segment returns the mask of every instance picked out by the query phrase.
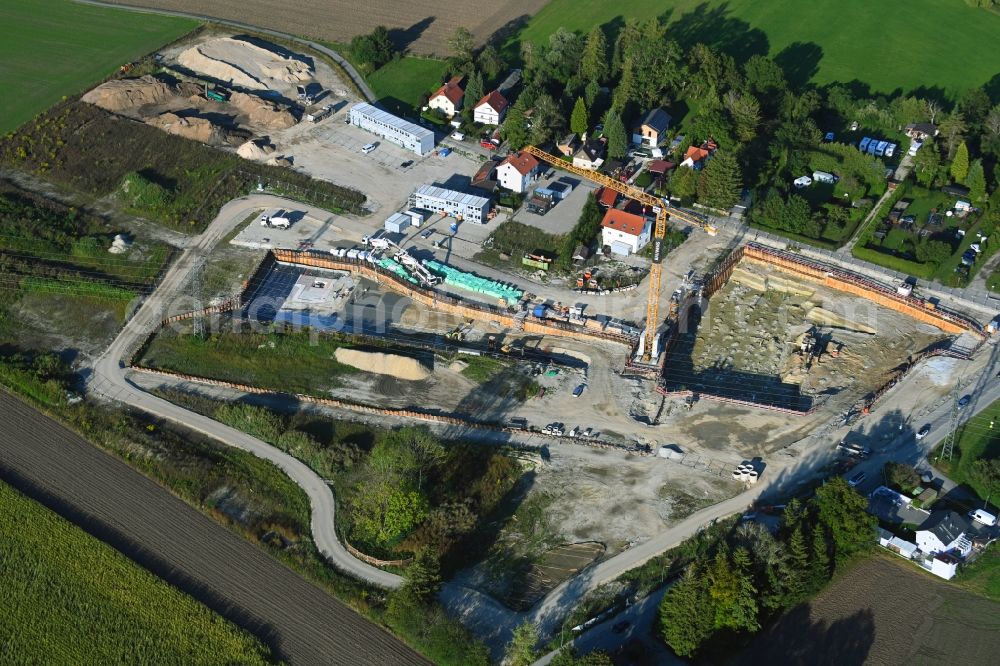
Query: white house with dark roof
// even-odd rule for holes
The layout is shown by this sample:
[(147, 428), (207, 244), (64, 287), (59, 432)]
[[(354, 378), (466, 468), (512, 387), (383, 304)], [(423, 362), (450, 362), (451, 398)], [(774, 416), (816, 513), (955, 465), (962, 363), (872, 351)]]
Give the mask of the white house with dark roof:
[(671, 116), (661, 106), (650, 110), (632, 130), (632, 143), (642, 146), (653, 147), (658, 146), (665, 141), (667, 131), (671, 121)]
[(970, 539), (971, 529), (971, 524), (968, 518), (956, 512), (950, 511), (935, 511), (924, 521), (916, 531), (916, 543), (922, 552), (933, 555), (940, 553), (953, 553), (963, 557), (967, 556), (972, 550), (972, 543)]

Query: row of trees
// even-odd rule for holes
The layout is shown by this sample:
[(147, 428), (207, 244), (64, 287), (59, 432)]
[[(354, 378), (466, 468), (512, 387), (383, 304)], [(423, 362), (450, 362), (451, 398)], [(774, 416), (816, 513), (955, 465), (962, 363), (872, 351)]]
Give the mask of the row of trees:
[(665, 641), (682, 657), (724, 652), (737, 638), (754, 633), (784, 610), (804, 600), (822, 588), (836, 570), (856, 555), (869, 549), (874, 544), (876, 520), (866, 512), (866, 500), (838, 476), (816, 491), (815, 497), (804, 504), (795, 499), (787, 505), (780, 531), (775, 537), (759, 524), (743, 522), (719, 548), (712, 559), (691, 564), (681, 580), (666, 593), (660, 608), (661, 633)]

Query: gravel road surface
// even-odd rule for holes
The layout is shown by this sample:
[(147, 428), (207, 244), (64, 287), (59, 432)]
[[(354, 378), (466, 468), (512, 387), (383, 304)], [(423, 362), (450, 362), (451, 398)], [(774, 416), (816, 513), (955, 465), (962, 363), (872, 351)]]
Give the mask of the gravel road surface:
[(0, 390), (0, 411), (4, 416), (0, 437), (0, 478), (69, 519), (220, 614), (265, 639), (280, 658), (294, 664), (416, 664), (428, 663), (396, 638), (283, 565), (246, 540), (226, 530), (149, 479), (41, 413)]

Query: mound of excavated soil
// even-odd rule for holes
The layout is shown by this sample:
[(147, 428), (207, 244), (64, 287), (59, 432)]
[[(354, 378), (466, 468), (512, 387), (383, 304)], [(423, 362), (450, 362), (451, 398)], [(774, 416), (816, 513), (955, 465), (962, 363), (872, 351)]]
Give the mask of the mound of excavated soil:
[(109, 111), (118, 112), (129, 110), (149, 104), (160, 104), (173, 97), (176, 93), (171, 86), (151, 76), (147, 75), (140, 78), (115, 80), (109, 81), (91, 90), (82, 97), (82, 101), (92, 104)]
[(398, 379), (413, 381), (423, 380), (430, 376), (431, 371), (416, 359), (409, 357), (377, 352), (368, 352), (352, 349), (338, 348), (335, 353), (335, 357), (338, 362), (366, 372), (392, 376)]
[(224, 129), (213, 124), (208, 119), (196, 117), (181, 117), (174, 113), (167, 112), (146, 120), (147, 123), (168, 133), (208, 144), (221, 144), (226, 142), (227, 133)]
[(228, 103), (247, 116), (250, 124), (269, 129), (285, 129), (297, 123), (295, 116), (286, 109), (279, 105), (252, 95), (238, 92), (232, 92)]
[(248, 141), (239, 146), (237, 150), (237, 154), (245, 159), (256, 161), (266, 159), (268, 155), (274, 152), (275, 147), (262, 139)]
[(312, 80), (313, 70), (304, 62), (290, 58), (248, 42), (228, 37), (223, 37), (208, 41), (185, 50), (178, 57), (178, 62), (188, 69), (237, 86), (255, 90), (273, 89), (275, 83), (288, 84)]

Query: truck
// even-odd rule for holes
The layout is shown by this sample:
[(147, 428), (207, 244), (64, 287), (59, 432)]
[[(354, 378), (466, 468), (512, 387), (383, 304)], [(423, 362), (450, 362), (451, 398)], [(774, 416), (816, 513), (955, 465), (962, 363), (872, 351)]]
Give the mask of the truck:
[(227, 102), (229, 98), (229, 93), (223, 89), (209, 88), (206, 85), (205, 93), (205, 97), (210, 100), (220, 102)]
[(270, 216), (264, 213), (259, 219), (260, 225), (265, 227), (283, 229), (288, 229), (291, 225), (291, 221), (287, 217), (279, 216)]
[(837, 446), (838, 449), (849, 455), (863, 458), (867, 458), (871, 453), (871, 449), (860, 444), (856, 443), (848, 443), (847, 440), (842, 440)]
[(333, 104), (329, 104), (319, 109), (313, 111), (306, 115), (306, 120), (313, 123), (319, 122), (329, 116), (333, 111)]

